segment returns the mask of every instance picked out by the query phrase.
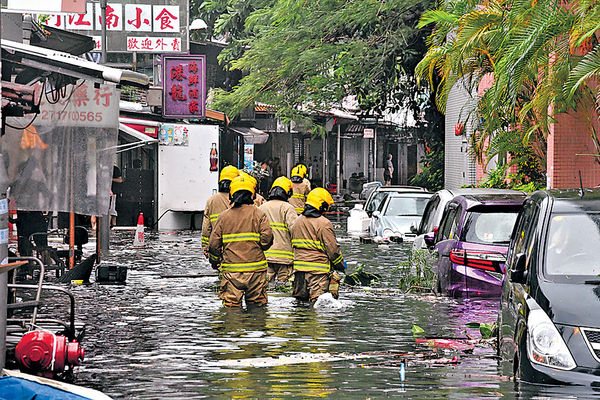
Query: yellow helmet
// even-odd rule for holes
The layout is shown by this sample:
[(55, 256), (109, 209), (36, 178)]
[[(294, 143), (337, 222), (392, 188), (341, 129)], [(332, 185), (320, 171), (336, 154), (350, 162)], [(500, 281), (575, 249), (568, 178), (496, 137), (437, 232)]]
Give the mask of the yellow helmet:
[(330, 193), (323, 188), (319, 187), (312, 190), (307, 196), (306, 203), (321, 211), (326, 211), (334, 202), (332, 197)]
[(242, 178), (243, 176), (246, 180), (247, 179), (253, 183), (255, 189), (258, 183), (255, 177), (249, 174), (244, 171), (240, 171), (239, 173)]
[(300, 164), (299, 166), (294, 167), (291, 172), (291, 177), (297, 176), (301, 178), (305, 177), (304, 176), (303, 170)]
[(254, 178), (247, 174), (241, 175), (234, 178), (231, 183), (230, 188), (230, 195), (232, 196), (238, 191), (242, 190), (246, 190), (250, 192), (254, 195), (255, 193), (255, 180), (253, 181)]
[(271, 190), (276, 187), (278, 187), (282, 188), (285, 192), (286, 193), (291, 193), (289, 192), (293, 190), (293, 185), (291, 181), (291, 180), (284, 176), (281, 176), (274, 181), (272, 185)]
[(308, 171), (307, 167), (303, 164), (299, 164), (298, 167), (299, 167), (302, 174), (302, 177), (306, 177), (308, 172)]
[(238, 169), (235, 167), (231, 165), (225, 167), (221, 170), (219, 178), (219, 182), (220, 182), (224, 180), (232, 180), (240, 174)]

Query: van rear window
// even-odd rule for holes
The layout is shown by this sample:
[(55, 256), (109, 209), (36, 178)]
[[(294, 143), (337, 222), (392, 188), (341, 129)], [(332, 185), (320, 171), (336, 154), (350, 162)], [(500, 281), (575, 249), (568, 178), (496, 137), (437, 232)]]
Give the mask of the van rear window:
[(511, 234), (519, 211), (513, 209), (505, 210), (492, 209), (484, 211), (480, 210), (476, 211), (468, 211), (465, 222), (461, 235), (461, 241), (485, 244), (500, 244), (507, 245), (510, 241)]

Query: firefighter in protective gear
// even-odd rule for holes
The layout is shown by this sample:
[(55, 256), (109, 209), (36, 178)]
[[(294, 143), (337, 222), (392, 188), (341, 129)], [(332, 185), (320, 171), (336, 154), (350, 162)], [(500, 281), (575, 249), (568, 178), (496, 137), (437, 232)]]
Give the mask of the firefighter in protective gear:
[(316, 188), (308, 194), (304, 211), (291, 228), (292, 245), (294, 250), (294, 272), (293, 295), (297, 299), (315, 302), (319, 296), (329, 291), (331, 280), (331, 270), (345, 271), (345, 264), (335, 236), (333, 227), (330, 221), (322, 215), (334, 201), (329, 192), (322, 188)]
[(209, 242), (209, 260), (215, 269), (220, 267), (221, 275), (221, 282), (219, 290), (219, 296), (226, 307), (241, 307), (243, 296), (247, 306), (252, 305), (261, 306), (267, 304), (267, 261), (263, 252), (271, 246), (273, 239), (273, 234), (267, 218), (253, 203), (253, 196), (255, 192), (255, 186), (253, 181), (244, 176), (240, 176), (231, 181), (230, 192), (232, 207), (221, 213), (211, 234)]
[(255, 188), (253, 197), (255, 206), (258, 207), (265, 203), (266, 201), (263, 196), (256, 192), (256, 190), (258, 186), (258, 182), (255, 177), (243, 171), (240, 171), (240, 175), (244, 176), (245, 177), (254, 183), (254, 188)]
[(202, 247), (206, 256), (208, 255), (209, 239), (218, 217), (221, 213), (230, 207), (230, 203), (229, 194), (231, 181), (240, 174), (239, 170), (235, 167), (230, 165), (223, 168), (220, 173), (219, 180), (218, 192), (209, 198), (205, 206), (202, 227), (202, 234), (201, 239), (202, 243)]
[(304, 211), (304, 207), (306, 199), (306, 197), (310, 191), (310, 182), (305, 178), (307, 170), (303, 164), (299, 164), (291, 170), (291, 180), (293, 184), (293, 194), (289, 201), (294, 207), (297, 213), (300, 214)]
[(274, 240), (270, 249), (264, 252), (268, 262), (267, 276), (270, 282), (276, 279), (279, 282), (287, 282), (292, 273), (294, 255), (291, 243), (290, 227), (292, 227), (298, 216), (293, 206), (287, 202), (292, 193), (292, 183), (287, 177), (283, 176), (276, 179), (272, 185), (267, 202), (258, 208), (266, 214), (273, 232)]

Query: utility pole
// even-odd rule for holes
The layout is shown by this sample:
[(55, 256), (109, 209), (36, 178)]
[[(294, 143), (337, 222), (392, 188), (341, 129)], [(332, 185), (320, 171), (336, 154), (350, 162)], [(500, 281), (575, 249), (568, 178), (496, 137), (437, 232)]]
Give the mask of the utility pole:
[(101, 16), (101, 54), (102, 58), (101, 63), (106, 65), (107, 61), (107, 39), (106, 24), (106, 20), (107, 0), (100, 0)]
[[(109, 250), (110, 226), (110, 221), (111, 217), (107, 214), (99, 218), (97, 222), (97, 255), (98, 253), (97, 263), (99, 263), (101, 258), (99, 254), (108, 255)], [(101, 16), (101, 44), (102, 64), (107, 64), (107, 35), (106, 20), (107, 0), (100, 0)], [(112, 170), (111, 172), (111, 178), (112, 176)]]

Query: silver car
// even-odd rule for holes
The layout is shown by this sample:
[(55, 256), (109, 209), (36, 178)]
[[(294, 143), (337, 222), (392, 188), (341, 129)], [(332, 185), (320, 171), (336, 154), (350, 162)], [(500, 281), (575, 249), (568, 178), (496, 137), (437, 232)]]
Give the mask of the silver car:
[(424, 192), (404, 192), (402, 193), (390, 193), (383, 201), (377, 210), (373, 212), (370, 225), (370, 236), (375, 241), (394, 241), (398, 242), (407, 241), (413, 241), (417, 235), (411, 231), (411, 226), (418, 226), (426, 205), (429, 199), (433, 194)]

